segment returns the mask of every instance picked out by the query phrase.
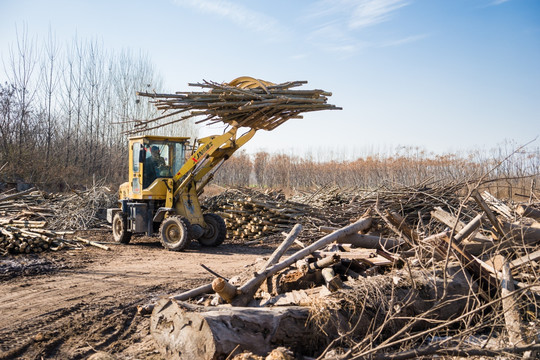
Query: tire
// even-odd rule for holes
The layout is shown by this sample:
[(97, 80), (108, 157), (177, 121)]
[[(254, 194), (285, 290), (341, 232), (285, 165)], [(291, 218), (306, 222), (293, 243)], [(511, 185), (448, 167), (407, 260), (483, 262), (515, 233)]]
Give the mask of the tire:
[(178, 216), (170, 216), (163, 221), (160, 227), (160, 240), (164, 248), (165, 248), (171, 251), (182, 251), (189, 245), (191, 240), (189, 234), (189, 229), (190, 225), (188, 220), (182, 217)]
[(131, 232), (127, 231), (127, 215), (121, 212), (116, 212), (113, 218), (112, 225), (112, 229), (114, 241), (118, 243), (127, 244), (130, 242), (132, 234)]
[(210, 246), (214, 247), (218, 246), (223, 243), (225, 239), (227, 231), (225, 223), (222, 217), (216, 214), (212, 213), (203, 214), (207, 227), (204, 234), (198, 239), (199, 243), (203, 246)]

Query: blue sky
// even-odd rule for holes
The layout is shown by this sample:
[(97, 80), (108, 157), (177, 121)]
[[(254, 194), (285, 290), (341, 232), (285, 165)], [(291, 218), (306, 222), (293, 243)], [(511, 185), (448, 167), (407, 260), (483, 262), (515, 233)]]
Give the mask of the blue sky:
[[(417, 147), (439, 153), (492, 148), (508, 140), (522, 144), (540, 135), (540, 0), (381, 0), (259, 1), (161, 0), (152, 1), (0, 0), (0, 50), (3, 57), (16, 38), (15, 27), (27, 23), (29, 35), (45, 36), (50, 26), (58, 40), (67, 43), (77, 34), (79, 38), (103, 40), (104, 47), (117, 50), (127, 48), (148, 53), (164, 79), (168, 91), (190, 90), (186, 83), (203, 80), (228, 81), (238, 76), (247, 75), (275, 82), (308, 80), (307, 88), (321, 88), (334, 93), (329, 102), (343, 107), (343, 111), (329, 111), (306, 114), (302, 120), (291, 120), (272, 132), (259, 132), (247, 147), (249, 151), (264, 150), (320, 154), (328, 149), (347, 158), (371, 151), (389, 151), (400, 145)], [(221, 132), (221, 126), (202, 129), (201, 135)]]

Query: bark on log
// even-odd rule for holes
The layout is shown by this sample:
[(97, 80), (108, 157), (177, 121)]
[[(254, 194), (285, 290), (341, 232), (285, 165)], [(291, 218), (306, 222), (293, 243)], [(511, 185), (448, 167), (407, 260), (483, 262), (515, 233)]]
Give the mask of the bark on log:
[(352, 234), (338, 240), (337, 242), (342, 244), (346, 243), (358, 247), (373, 249), (384, 249), (389, 250), (397, 246), (403, 245), (405, 242), (402, 240), (387, 238), (382, 238), (378, 236), (371, 235), (357, 234)]
[(234, 307), (206, 307), (187, 304), (170, 299), (162, 299), (155, 307), (151, 318), (150, 331), (163, 357), (167, 359), (198, 359), (211, 360), (227, 357), (235, 348), (239, 351), (248, 350), (260, 355), (265, 355), (275, 347), (284, 346), (298, 352), (309, 353), (312, 344), (326, 341), (321, 331), (315, 331), (306, 325), (309, 314), (308, 308), (300, 307), (256, 308)]
[(501, 292), (503, 312), (510, 343), (513, 346), (520, 346), (525, 345), (523, 337), (521, 320), (518, 308), (517, 310), (518, 300), (516, 297), (511, 295), (515, 289), (510, 269), (508, 262), (505, 262), (502, 268)]
[(505, 223), (503, 227), (506, 232), (511, 239), (511, 243), (519, 245), (523, 242), (529, 245), (533, 245), (540, 242), (540, 228), (516, 224)]
[(294, 242), (302, 230), (301, 224), (296, 224), (284, 240), (280, 245), (269, 258), (265, 265), (261, 268), (259, 272), (265, 271), (268, 267), (277, 263), (282, 256)]
[(519, 205), (516, 210), (516, 211), (519, 215), (537, 220), (540, 220), (540, 210), (538, 210), (529, 206), (523, 205)]

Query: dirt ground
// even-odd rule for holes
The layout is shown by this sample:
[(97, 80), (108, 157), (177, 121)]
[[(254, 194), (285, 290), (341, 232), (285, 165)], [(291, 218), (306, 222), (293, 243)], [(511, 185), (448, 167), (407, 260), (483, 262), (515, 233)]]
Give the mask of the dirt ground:
[[(137, 305), (150, 303), (162, 296), (176, 294), (210, 282), (214, 278), (199, 265), (203, 263), (226, 278), (240, 273), (244, 266), (253, 263), (256, 258), (269, 255), (274, 248), (263, 246), (246, 246), (226, 243), (216, 248), (202, 248), (195, 241), (186, 252), (172, 252), (163, 250), (157, 238), (133, 238), (130, 245), (109, 244), (110, 252), (89, 245), (82, 250), (67, 250), (31, 255), (0, 257), (0, 359), (83, 359), (87, 358), (150, 359), (161, 359), (160, 353), (155, 349), (149, 330), (149, 317), (137, 315)], [(108, 233), (95, 234), (84, 234), (93, 240), (111, 241), (113, 236)]]

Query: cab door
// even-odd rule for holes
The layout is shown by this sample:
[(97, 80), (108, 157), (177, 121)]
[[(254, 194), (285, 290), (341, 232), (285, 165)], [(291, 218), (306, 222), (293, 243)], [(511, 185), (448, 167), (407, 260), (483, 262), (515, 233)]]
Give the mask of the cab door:
[(133, 194), (141, 196), (142, 192), (142, 180), (143, 166), (141, 163), (141, 155), (143, 152), (143, 144), (140, 142), (133, 142), (132, 144), (130, 160), (130, 182)]

